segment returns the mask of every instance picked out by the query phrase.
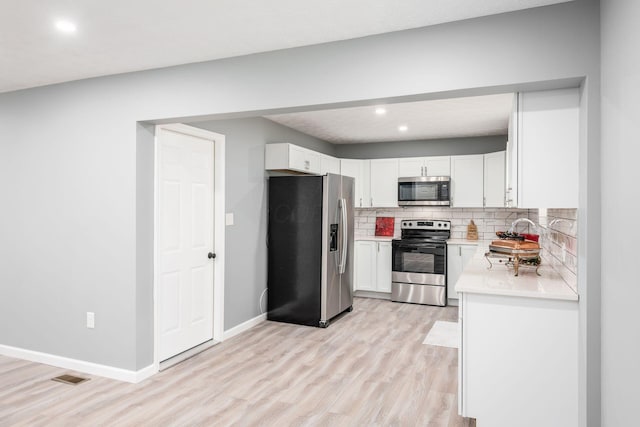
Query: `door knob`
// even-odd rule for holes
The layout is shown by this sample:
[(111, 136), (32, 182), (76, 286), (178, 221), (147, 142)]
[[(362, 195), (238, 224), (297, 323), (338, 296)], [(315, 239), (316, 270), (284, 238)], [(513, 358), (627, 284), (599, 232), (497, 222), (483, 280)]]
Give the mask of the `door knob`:
[(211, 259), (212, 259), (216, 258), (216, 254), (212, 252), (209, 252), (208, 254), (208, 258)]

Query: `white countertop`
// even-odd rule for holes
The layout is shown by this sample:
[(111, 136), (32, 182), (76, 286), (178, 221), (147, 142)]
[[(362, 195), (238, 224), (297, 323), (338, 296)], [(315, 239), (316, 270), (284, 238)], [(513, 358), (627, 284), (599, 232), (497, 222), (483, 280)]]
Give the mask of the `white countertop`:
[(448, 239), (446, 244), (469, 245), (477, 245), (483, 241), (476, 240), (458, 239)]
[[(353, 237), (357, 241), (386, 241), (384, 242), (390, 241), (394, 239), (400, 239), (400, 236), (391, 237), (381, 236), (363, 236), (357, 235)], [(447, 244), (469, 245), (473, 245), (484, 244), (483, 241), (474, 240), (458, 239), (451, 239), (447, 240)]]
[(354, 236), (354, 241), (369, 241), (386, 242), (390, 242), (396, 237), (378, 236), (359, 236), (358, 235)]
[(578, 294), (574, 292), (556, 271), (550, 266), (545, 266), (544, 261), (539, 270), (541, 276), (537, 276), (534, 268), (520, 267), (519, 276), (514, 276), (514, 270), (496, 262), (490, 270), (489, 264), (484, 257), (487, 247), (482, 241), (477, 252), (463, 271), (458, 280), (455, 288), (456, 292), (463, 293), (489, 294), (498, 295), (561, 300), (578, 301)]

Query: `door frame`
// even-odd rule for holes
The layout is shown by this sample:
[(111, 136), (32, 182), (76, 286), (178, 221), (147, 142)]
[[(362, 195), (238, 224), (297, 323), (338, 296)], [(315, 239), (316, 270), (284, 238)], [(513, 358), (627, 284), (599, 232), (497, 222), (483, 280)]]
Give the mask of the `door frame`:
[(214, 217), (214, 252), (216, 256), (214, 261), (213, 312), (213, 329), (212, 333), (214, 342), (222, 342), (224, 332), (224, 293), (225, 241), (225, 139), (224, 135), (178, 123), (170, 124), (156, 125), (154, 140), (154, 270), (153, 288), (154, 350), (153, 355), (155, 372), (158, 372), (160, 366), (159, 351), (158, 281), (158, 252), (157, 248), (158, 238), (158, 219), (159, 207), (158, 203), (159, 189), (159, 160), (158, 149), (159, 145), (158, 138), (160, 130), (167, 130), (214, 141), (214, 195), (213, 199), (214, 207), (213, 213)]

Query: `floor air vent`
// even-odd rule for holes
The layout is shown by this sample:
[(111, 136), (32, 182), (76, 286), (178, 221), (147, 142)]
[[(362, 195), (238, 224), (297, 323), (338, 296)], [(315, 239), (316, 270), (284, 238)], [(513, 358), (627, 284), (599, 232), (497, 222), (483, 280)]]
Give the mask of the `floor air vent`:
[(84, 378), (66, 374), (51, 379), (55, 381), (71, 385), (76, 385), (78, 384), (89, 380), (89, 378)]

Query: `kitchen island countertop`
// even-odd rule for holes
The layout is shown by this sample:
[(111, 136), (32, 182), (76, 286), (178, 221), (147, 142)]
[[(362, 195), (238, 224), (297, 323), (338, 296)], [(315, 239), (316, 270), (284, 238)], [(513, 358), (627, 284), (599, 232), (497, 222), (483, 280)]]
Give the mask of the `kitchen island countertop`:
[(469, 262), (458, 279), (455, 289), (457, 293), (472, 293), (559, 300), (578, 301), (579, 296), (562, 278), (551, 266), (544, 264), (544, 258), (539, 270), (541, 275), (537, 276), (534, 268), (521, 267), (519, 276), (514, 276), (513, 268), (509, 268), (502, 264), (495, 262), (490, 270), (489, 264), (484, 255), (487, 251), (489, 242), (479, 241), (478, 249), (474, 256)]

